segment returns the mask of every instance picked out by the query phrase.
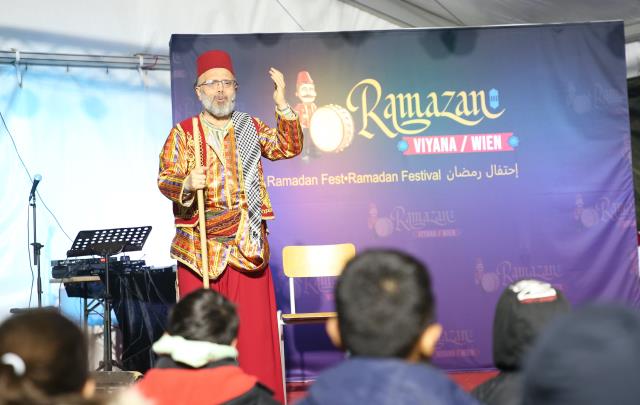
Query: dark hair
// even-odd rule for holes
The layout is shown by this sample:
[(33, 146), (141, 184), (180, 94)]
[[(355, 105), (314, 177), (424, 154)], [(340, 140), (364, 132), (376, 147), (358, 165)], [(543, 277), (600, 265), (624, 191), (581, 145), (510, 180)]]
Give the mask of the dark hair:
[(43, 398), (81, 392), (89, 377), (88, 366), (88, 350), (84, 334), (73, 322), (54, 310), (31, 310), (11, 317), (0, 325), (0, 356), (10, 353), (18, 356), (25, 364), (24, 374), (19, 375), (12, 365), (3, 362), (0, 366), (0, 394), (3, 403), (32, 403), (42, 401)]
[(234, 305), (222, 295), (212, 290), (199, 289), (180, 300), (171, 311), (167, 331), (170, 335), (180, 336), (188, 340), (205, 341), (228, 345), (236, 338), (239, 322)]
[(504, 371), (518, 370), (521, 366), (524, 356), (533, 345), (538, 336), (555, 317), (569, 311), (569, 304), (562, 292), (547, 283), (532, 279), (526, 279), (510, 284), (502, 293), (496, 306), (493, 327), (493, 356), (496, 367)]
[(421, 262), (409, 255), (393, 250), (371, 250), (359, 254), (348, 262), (336, 285), (336, 305), (341, 336), (344, 347), (355, 355), (378, 357), (392, 357), (405, 358), (409, 355), (427, 326), (434, 321), (435, 304), (428, 270)]
[(594, 405), (599, 404), (636, 405), (640, 396), (640, 316), (636, 310), (612, 305), (601, 305), (587, 307), (559, 318), (542, 334), (525, 360), (523, 387), (523, 405)]

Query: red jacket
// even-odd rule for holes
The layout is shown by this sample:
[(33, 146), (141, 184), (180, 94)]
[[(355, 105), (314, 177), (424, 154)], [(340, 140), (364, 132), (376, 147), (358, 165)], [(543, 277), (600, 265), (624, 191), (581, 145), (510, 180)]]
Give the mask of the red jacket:
[(187, 368), (155, 368), (148, 371), (137, 386), (145, 397), (154, 401), (156, 405), (206, 405), (232, 403), (255, 404), (277, 404), (267, 389), (258, 384), (257, 378), (247, 374), (236, 365), (227, 363), (216, 367), (195, 369)]

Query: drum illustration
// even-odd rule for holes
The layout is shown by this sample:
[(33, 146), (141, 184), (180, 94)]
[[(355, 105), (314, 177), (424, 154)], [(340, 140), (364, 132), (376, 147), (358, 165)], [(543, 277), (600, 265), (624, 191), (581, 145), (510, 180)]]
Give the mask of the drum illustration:
[(311, 140), (318, 149), (324, 152), (332, 152), (337, 153), (342, 151), (350, 145), (353, 139), (354, 131), (354, 124), (350, 113), (344, 108), (338, 105), (330, 104), (318, 108), (311, 117), (310, 126), (310, 130)]

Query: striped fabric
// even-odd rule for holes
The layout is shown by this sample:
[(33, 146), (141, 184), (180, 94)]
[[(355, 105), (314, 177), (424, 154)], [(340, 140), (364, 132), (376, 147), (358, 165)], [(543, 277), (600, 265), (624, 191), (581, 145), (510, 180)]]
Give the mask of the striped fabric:
[[(242, 164), (233, 127), (223, 141), (221, 157), (207, 144), (206, 162), (207, 186), (205, 190), (205, 213), (208, 241), (209, 263), (209, 277), (214, 279), (220, 276), (228, 264), (237, 269), (252, 271), (264, 269), (269, 259), (269, 248), (266, 238), (264, 222), (259, 228), (258, 243), (252, 242), (250, 237), (249, 212)], [(172, 129), (161, 151), (158, 184), (160, 191), (173, 202), (176, 227), (176, 234), (171, 245), (171, 256), (200, 274), (201, 262), (199, 234), (197, 223), (197, 206), (194, 202), (194, 194), (183, 193), (183, 181), (195, 165), (192, 124), (190, 118), (183, 121)], [(259, 119), (252, 118), (258, 137), (261, 155), (270, 160), (288, 159), (297, 155), (302, 151), (302, 131), (297, 117), (288, 120), (276, 113), (277, 128), (270, 128)], [(261, 161), (257, 160), (257, 169), (261, 217), (262, 221), (275, 218), (264, 180)], [(202, 115), (197, 119), (201, 125)]]

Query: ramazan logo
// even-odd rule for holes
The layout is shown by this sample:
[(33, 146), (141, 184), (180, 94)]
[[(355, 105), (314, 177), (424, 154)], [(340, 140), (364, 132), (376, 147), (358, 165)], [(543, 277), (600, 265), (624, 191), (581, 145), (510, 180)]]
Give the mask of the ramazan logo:
[(477, 125), (486, 119), (497, 119), (505, 112), (504, 108), (496, 112), (500, 104), (498, 90), (494, 89), (489, 90), (488, 97), (484, 90), (458, 91), (448, 90), (438, 93), (434, 91), (426, 93), (388, 93), (383, 95), (382, 85), (375, 79), (367, 78), (356, 84), (348, 94), (346, 102), (347, 109), (353, 113), (360, 111), (362, 126), (358, 134), (370, 139), (374, 137), (373, 126), (378, 127), (388, 138), (395, 138), (398, 134), (409, 135), (416, 135), (424, 132), (431, 126), (433, 118), (446, 118), (465, 126), (470, 127)]

